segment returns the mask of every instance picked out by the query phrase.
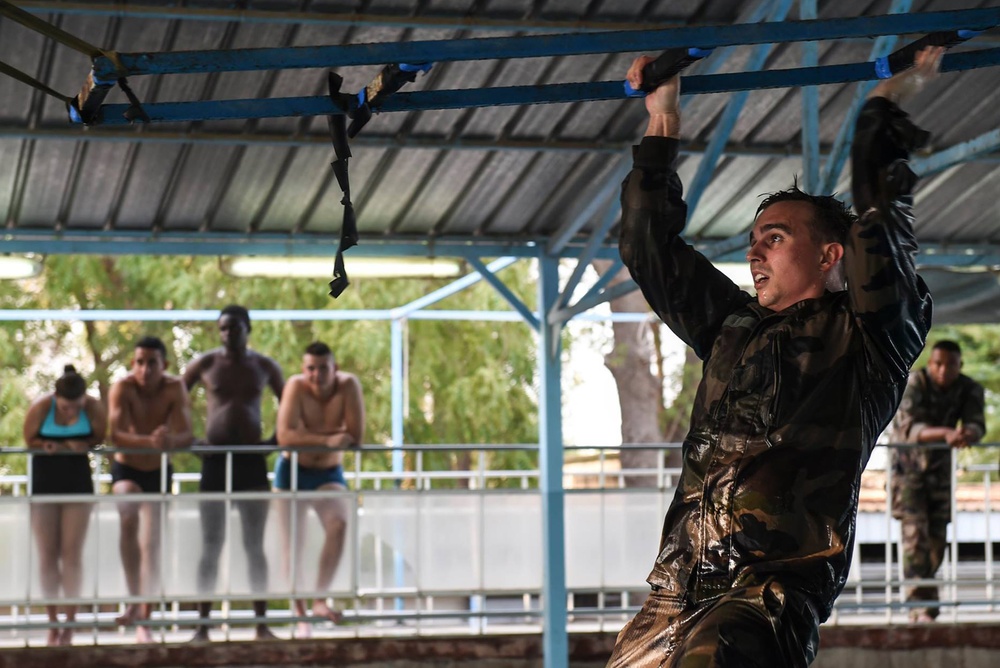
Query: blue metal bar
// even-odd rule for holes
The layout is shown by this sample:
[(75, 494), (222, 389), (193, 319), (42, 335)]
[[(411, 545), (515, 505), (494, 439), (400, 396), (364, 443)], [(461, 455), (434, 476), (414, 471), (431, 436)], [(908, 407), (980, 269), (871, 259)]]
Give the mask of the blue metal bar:
[[(167, 53), (119, 53), (126, 75), (266, 70), (272, 69), (319, 68), (392, 63), (415, 63), (652, 51), (695, 45), (704, 48), (725, 46), (868, 37), (886, 34), (923, 33), (938, 30), (987, 28), (1000, 24), (1000, 7), (970, 10), (781, 23), (743, 24), (728, 26), (704, 26), (638, 31), (620, 31), (559, 35), (446, 40), (418, 42), (397, 42), (335, 46), (246, 49), (227, 51), (190, 51)], [(94, 72), (101, 79), (113, 79), (118, 73), (109, 58), (94, 58)]]
[[(560, 326), (546, 323), (542, 326), (538, 344), (540, 398), (539, 405), (539, 481), (542, 504), (543, 538), (543, 668), (568, 668), (567, 599), (565, 549), (565, 518), (563, 480), (563, 438), (562, 431)], [(558, 258), (542, 255), (539, 259), (539, 313), (548, 313), (555, 303), (559, 293)]]
[[(568, 302), (583, 276), (587, 268), (602, 245), (609, 231), (618, 219), (621, 209), (616, 197), (608, 200), (602, 220), (594, 230), (589, 241), (581, 252), (573, 273), (564, 287), (562, 292), (556, 302), (556, 308), (562, 308)], [(621, 179), (617, 179), (615, 182), (616, 188)]]
[[(701, 198), (715, 174), (715, 169), (723, 148), (728, 142), (732, 132), (749, 95), (747, 90), (735, 93), (729, 100), (713, 131), (713, 136), (688, 189), (687, 196), (688, 212), (689, 218), (694, 215)], [(762, 69), (773, 47), (769, 44), (763, 44), (755, 47), (746, 65), (747, 73)], [(779, 0), (772, 9), (771, 18), (777, 21), (783, 21), (791, 8), (792, 0)], [(682, 88), (688, 87), (686, 82)]]
[[(0, 322), (52, 321), (51, 322), (213, 322), (219, 318), (218, 310), (127, 310), (105, 309), (83, 310), (57, 309), (0, 309)], [(296, 310), (277, 309), (273, 310), (250, 310), (251, 318), (255, 321), (385, 321), (394, 319), (391, 310)], [(508, 311), (470, 311), (437, 309), (416, 312), (407, 316), (407, 320), (524, 322), (519, 314)], [(582, 320), (592, 321), (632, 322), (646, 320), (648, 313), (613, 313), (608, 315), (584, 313), (575, 317)]]
[(563, 323), (584, 312), (602, 303), (607, 302), (635, 291), (639, 288), (630, 277), (627, 281), (616, 284), (597, 294), (583, 298), (574, 305), (560, 309), (550, 311), (547, 320), (550, 325)]
[[(869, 93), (877, 83), (876, 81), (865, 81), (857, 85), (848, 111), (838, 131), (833, 150), (827, 159), (818, 194), (832, 194), (848, 157), (854, 134), (854, 126), (857, 116)], [(897, 35), (886, 35), (877, 38), (870, 54), (870, 60), (873, 61), (892, 52), (898, 40)], [(912, 0), (893, 0), (888, 11), (889, 14), (897, 14), (908, 13), (912, 6)]]
[[(624, 95), (621, 81), (598, 82), (412, 92), (396, 94), (386, 100), (382, 107), (384, 112), (436, 110), (533, 104), (544, 104), (623, 99)], [(343, 113), (326, 96), (307, 97), (204, 101), (147, 104), (144, 108), (153, 123), (330, 115)], [(742, 72), (686, 77), (681, 94), (686, 95), (843, 83), (875, 79), (874, 64), (861, 63), (755, 72)], [(942, 61), (941, 72), (961, 71), (1000, 64), (1000, 48), (947, 54)], [(125, 125), (130, 122), (123, 117), (128, 105), (103, 105), (99, 124), (107, 126)]]
[[(395, 318), (406, 317), (465, 289), (481, 280), (482, 276), (479, 272), (472, 272), (450, 284), (400, 307), (393, 309), (392, 313)], [(502, 257), (490, 263), (487, 267), (489, 272), (496, 272), (514, 263), (518, 259), (514, 257)]]
[[(819, 89), (815, 86), (806, 86), (801, 91), (803, 112), (802, 129), (803, 189), (807, 192), (813, 193), (819, 182)], [(817, 67), (819, 63), (818, 43), (813, 41), (802, 42), (802, 67), (807, 68)], [(817, 18), (817, 0), (799, 0), (800, 20), (812, 20)]]
[(613, 201), (620, 188), (620, 184), (631, 168), (630, 161), (623, 161), (598, 189), (596, 193), (576, 216), (562, 225), (549, 239), (546, 249), (547, 254), (555, 255), (561, 252), (569, 241), (589, 222), (590, 222), (600, 209), (609, 199)]
[(973, 139), (950, 147), (923, 158), (916, 159), (911, 162), (911, 167), (918, 176), (926, 176), (937, 173), (957, 164), (968, 161), (976, 156), (1000, 149), (1000, 130), (992, 130)]
[(535, 331), (539, 331), (539, 321), (537, 315), (533, 312), (511, 291), (509, 287), (499, 280), (497, 276), (479, 259), (470, 257), (466, 261), (489, 283), (494, 287), (497, 291), (521, 316)]

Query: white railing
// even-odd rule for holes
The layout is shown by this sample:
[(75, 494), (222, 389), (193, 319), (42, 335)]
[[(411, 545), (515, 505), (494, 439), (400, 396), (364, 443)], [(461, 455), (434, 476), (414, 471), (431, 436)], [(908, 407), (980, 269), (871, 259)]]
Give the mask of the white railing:
[[(254, 599), (329, 598), (343, 609), (351, 631), (381, 628), (458, 626), (479, 633), (489, 626), (519, 624), (538, 629), (542, 570), (542, 513), (537, 470), (490, 470), (486, 454), (499, 450), (536, 450), (535, 446), (411, 446), (413, 471), (364, 471), (364, 457), (385, 457), (386, 448), (367, 447), (350, 455), (346, 475), (352, 492), (188, 492), (199, 475), (176, 473), (169, 493), (140, 495), (30, 496), (26, 476), (0, 476), (0, 607), (1, 641), (21, 643), (49, 625), (41, 614), (47, 604), (80, 604), (76, 627), (97, 633), (112, 629), (119, 605), (150, 600), (159, 608), (149, 623), (164, 637), (168, 629), (195, 623), (194, 602), (213, 601), (223, 605), (210, 624), (245, 625), (257, 620), (241, 609)], [(567, 449), (564, 474), (566, 525), (566, 573), (571, 623), (613, 632), (640, 606), (648, 588), (644, 582), (656, 553), (662, 522), (679, 470), (665, 466), (662, 455), (656, 469), (621, 470), (615, 448)], [(984, 482), (958, 484), (947, 559), (937, 575), (944, 618), (954, 620), (996, 618), (999, 604), (994, 585), (993, 539), (1000, 534), (1000, 516), (993, 512), (996, 466), (981, 466)], [(853, 568), (831, 622), (871, 621), (902, 622), (908, 617), (901, 589), (912, 584), (901, 577), (898, 522), (892, 519), (885, 502), (889, 471), (872, 470), (865, 475)], [(78, 598), (44, 597), (39, 581), (37, 544), (32, 534), (31, 513), (50, 503), (90, 503), (90, 523), (83, 549), (83, 583)], [(118, 505), (142, 500), (161, 517), (160, 557), (162, 574), (158, 588), (141, 597), (129, 597), (119, 557), (120, 523)], [(299, 552), (295, 523), (283, 522), (282, 516), (320, 501), (341, 503), (348, 524), (343, 555), (329, 590), (315, 591), (314, 577), (325, 534), (313, 515), (303, 527)], [(198, 564), (202, 550), (201, 516), (208, 504), (221, 505), (225, 539), (215, 591), (198, 591)], [(240, 503), (254, 500), (268, 502), (263, 545), (268, 564), (268, 583), (252, 582), (242, 535)], [(425, 453), (444, 450), (471, 454), (473, 471), (425, 470)], [(268, 614), (280, 622), (305, 621), (281, 611)], [(643, 476), (647, 487), (624, 487), (629, 476)], [(110, 477), (102, 473), (94, 476), (104, 489)], [(660, 445), (663, 455), (678, 445)]]

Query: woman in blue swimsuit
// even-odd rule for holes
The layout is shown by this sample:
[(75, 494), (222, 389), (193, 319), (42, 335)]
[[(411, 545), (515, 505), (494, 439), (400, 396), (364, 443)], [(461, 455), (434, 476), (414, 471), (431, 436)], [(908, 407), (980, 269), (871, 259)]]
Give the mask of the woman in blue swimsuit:
[[(38, 451), (31, 457), (30, 492), (32, 496), (94, 493), (88, 450), (104, 440), (106, 429), (106, 411), (100, 400), (86, 394), (87, 384), (72, 365), (67, 365), (62, 376), (56, 381), (55, 391), (36, 400), (29, 409), (24, 422), (24, 439), (29, 448)], [(38, 550), (40, 582), (43, 596), (50, 601), (62, 596), (70, 599), (79, 597), (82, 583), (82, 551), (91, 512), (91, 503), (37, 502), (32, 503), (31, 523)], [(73, 628), (51, 628), (48, 635), (48, 645), (68, 645), (72, 643)], [(75, 621), (76, 605), (64, 606), (66, 622)], [(58, 622), (58, 607), (50, 604), (47, 609), (50, 622)]]

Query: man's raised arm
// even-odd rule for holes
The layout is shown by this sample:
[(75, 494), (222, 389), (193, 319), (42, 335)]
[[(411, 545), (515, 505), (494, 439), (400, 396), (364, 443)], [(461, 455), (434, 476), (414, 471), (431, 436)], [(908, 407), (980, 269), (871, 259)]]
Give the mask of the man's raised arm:
[(868, 345), (866, 354), (877, 356), (882, 363), (867, 365), (873, 373), (883, 369), (892, 377), (872, 379), (878, 382), (904, 378), (923, 347), (931, 322), (931, 299), (927, 287), (916, 273), (914, 256), (918, 248), (913, 230), (912, 191), (917, 179), (907, 165), (909, 152), (925, 140), (927, 136), (911, 122), (896, 104), (915, 95), (938, 72), (942, 48), (928, 48), (918, 54), (913, 68), (880, 83), (871, 93), (859, 116), (852, 151), (852, 187), (854, 204), (861, 218), (850, 230), (845, 255), (845, 270), (852, 307), (862, 326)]

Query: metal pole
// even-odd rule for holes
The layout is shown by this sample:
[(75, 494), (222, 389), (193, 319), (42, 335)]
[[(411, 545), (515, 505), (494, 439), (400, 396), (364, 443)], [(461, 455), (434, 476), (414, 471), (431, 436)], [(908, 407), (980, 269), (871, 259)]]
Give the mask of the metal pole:
[(549, 324), (544, 318), (559, 298), (558, 259), (542, 254), (539, 258), (539, 312), (542, 325), (538, 351), (540, 398), (539, 412), (540, 480), (543, 522), (543, 652), (545, 668), (566, 668), (568, 664), (567, 607), (564, 498), (562, 475), (563, 462), (561, 404), (561, 354), (560, 343), (561, 323)]

